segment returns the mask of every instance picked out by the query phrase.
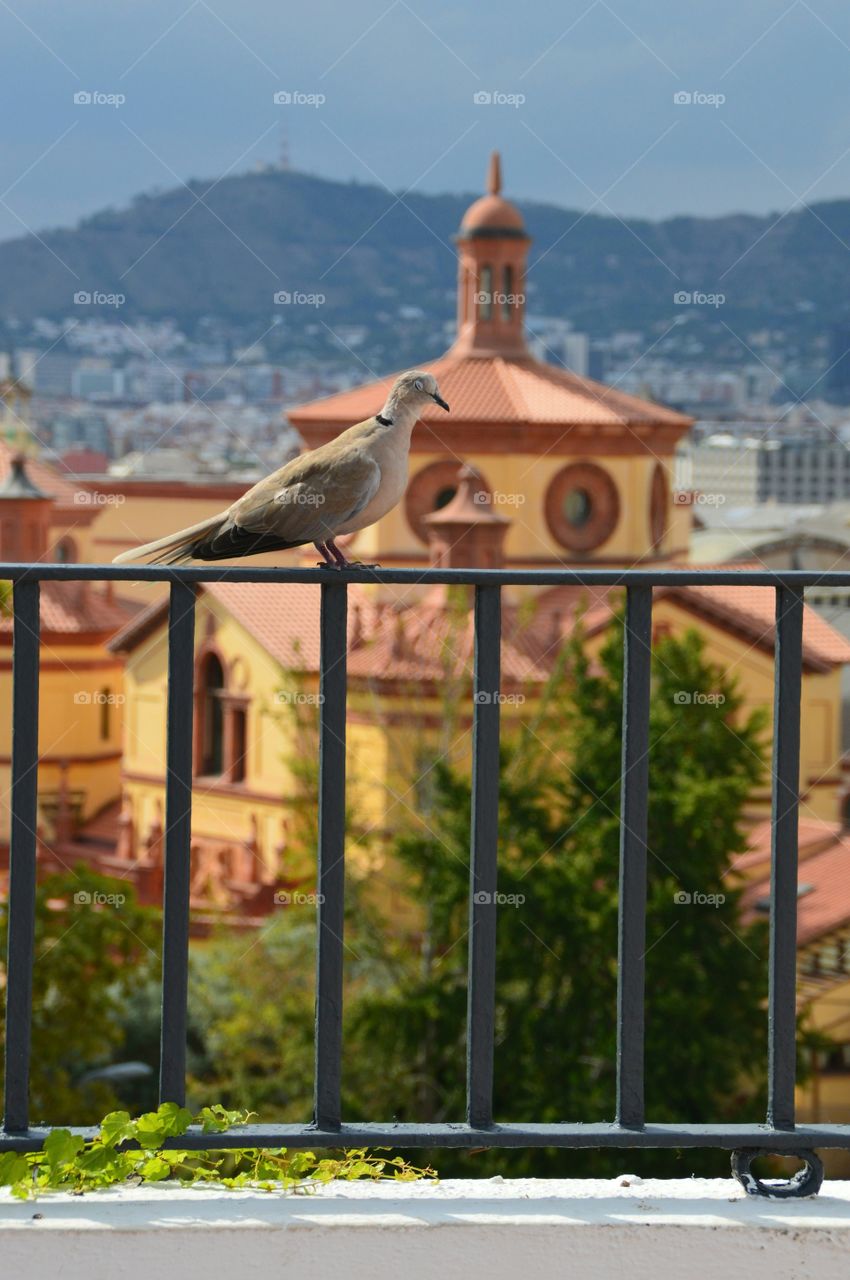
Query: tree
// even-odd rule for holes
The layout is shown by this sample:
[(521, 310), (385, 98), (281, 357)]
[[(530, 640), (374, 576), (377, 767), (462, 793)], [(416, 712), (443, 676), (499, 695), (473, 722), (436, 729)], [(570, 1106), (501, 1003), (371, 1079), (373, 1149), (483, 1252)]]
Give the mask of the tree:
[[(495, 1091), (497, 1121), (607, 1120), (614, 1118), (622, 659), (622, 627), (613, 626), (598, 658), (591, 660), (580, 632), (569, 644), (541, 699), (537, 696), (519, 729), (505, 732), (501, 765)], [(707, 659), (697, 633), (656, 642), (652, 670), (646, 988), (647, 1115), (656, 1122), (756, 1120), (763, 1115), (766, 1047), (766, 926), (740, 921), (740, 894), (728, 876), (731, 861), (747, 847), (742, 822), (743, 807), (762, 778), (765, 711), (745, 715), (736, 683)], [(447, 757), (434, 767), (421, 824), (393, 838), (390, 854), (401, 862), (420, 915), (405, 935), (394, 921), (374, 919), (375, 905), (351, 883), (346, 924), (346, 1001), (343, 1113), (349, 1118), (451, 1121), (464, 1117), (470, 783), (466, 771)], [(216, 940), (194, 960), (201, 1056), (193, 1087), (194, 1100), (253, 1107), (269, 1119), (305, 1120), (311, 1107), (314, 928), (312, 912), (287, 908), (252, 942)], [(478, 1153), (432, 1152), (427, 1156), (442, 1173), (607, 1173), (630, 1167), (663, 1174), (673, 1169), (674, 1153), (532, 1151)], [(723, 1154), (690, 1152), (687, 1170), (726, 1171)]]
[[(622, 637), (614, 627), (595, 667), (576, 635), (537, 715), (503, 750), (501, 776), (498, 950), (494, 1106), (497, 1121), (605, 1120), (614, 1115)], [(650, 726), (650, 795), (647, 933), (647, 1114), (654, 1121), (725, 1121), (762, 1115), (765, 1049), (766, 942), (764, 924), (742, 925), (738, 893), (726, 876), (732, 859), (746, 847), (740, 821), (744, 804), (762, 775), (762, 712), (743, 718), (741, 699), (732, 680), (705, 659), (701, 638), (693, 632), (680, 639), (664, 638), (654, 648)], [(368, 993), (356, 1012), (355, 1044), (373, 1068), (357, 1072), (364, 1091), (352, 1113), (424, 1120), (463, 1118), (467, 966), (466, 951), (470, 785), (466, 777), (441, 763), (429, 829), (397, 840), (397, 852), (412, 871), (417, 899), (429, 903), (431, 936), (424, 943), (431, 962), (405, 964), (388, 990)], [(467, 1156), (444, 1152), (432, 1155), (441, 1171), (610, 1172), (640, 1163), (635, 1153), (531, 1152)], [(669, 1156), (652, 1152), (641, 1162), (657, 1171), (669, 1167)]]
[[(95, 1123), (119, 1101), (114, 1088), (103, 1080), (86, 1080), (87, 1073), (125, 1058), (124, 1021), (128, 999), (145, 988), (159, 972), (160, 912), (137, 904), (132, 886), (125, 881), (103, 876), (81, 863), (71, 872), (48, 875), (37, 886), (36, 902), (31, 1071), (31, 1114), (35, 1123)], [(8, 923), (5, 907), (0, 922), (0, 984), (5, 998), (5, 971)], [(4, 1031), (0, 1028), (0, 1048)]]

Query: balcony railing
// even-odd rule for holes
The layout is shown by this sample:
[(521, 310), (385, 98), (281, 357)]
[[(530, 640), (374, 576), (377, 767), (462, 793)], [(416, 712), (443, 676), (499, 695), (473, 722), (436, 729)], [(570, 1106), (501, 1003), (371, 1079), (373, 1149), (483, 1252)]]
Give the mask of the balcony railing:
[[(220, 1147), (404, 1147), (720, 1148), (733, 1151), (733, 1164), (747, 1189), (758, 1194), (766, 1189), (747, 1171), (757, 1153), (795, 1154), (806, 1166), (779, 1194), (810, 1194), (819, 1187), (823, 1170), (812, 1148), (850, 1148), (850, 1125), (795, 1125), (797, 835), (804, 588), (850, 587), (849, 573), (671, 570), (464, 570), (102, 566), (0, 564), (0, 579), (13, 581), (13, 708), (5, 1108), (0, 1150), (38, 1150), (49, 1130), (31, 1127), (28, 1104), (36, 873), (40, 582), (51, 580), (149, 581), (170, 583), (160, 1099), (185, 1102), (188, 964), (195, 584), (205, 582), (321, 584), (321, 615), (317, 977), (314, 1114), (312, 1124), (249, 1125), (215, 1138)], [(344, 958), (346, 655), (347, 586), (363, 581), (388, 585), (444, 584), (474, 586), (473, 784), (472, 788), (467, 1047), (467, 1114), (453, 1123), (430, 1124), (343, 1120), (341, 1112), (342, 1023)], [(647, 1124), (644, 1097), (644, 979), (652, 588), (676, 586), (742, 585), (773, 588), (776, 599), (775, 667), (768, 1029), (768, 1105), (764, 1124)], [(620, 842), (616, 1119), (608, 1123), (495, 1123), (492, 1108), (496, 969), (500, 639), (502, 586), (624, 587), (626, 595)], [(210, 1137), (193, 1130), (178, 1140), (184, 1150), (208, 1146)]]

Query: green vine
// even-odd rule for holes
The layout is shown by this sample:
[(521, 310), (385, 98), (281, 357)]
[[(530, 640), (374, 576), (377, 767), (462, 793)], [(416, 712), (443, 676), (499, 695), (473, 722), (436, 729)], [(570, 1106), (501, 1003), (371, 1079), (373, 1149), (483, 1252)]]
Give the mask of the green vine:
[(321, 1159), (310, 1150), (264, 1150), (253, 1148), (192, 1151), (164, 1147), (166, 1142), (182, 1136), (194, 1122), (203, 1133), (218, 1134), (248, 1121), (250, 1112), (229, 1111), (219, 1104), (204, 1107), (196, 1118), (185, 1108), (166, 1102), (155, 1111), (132, 1119), (127, 1111), (115, 1111), (105, 1117), (96, 1136), (89, 1141), (67, 1129), (52, 1129), (40, 1151), (27, 1153), (7, 1152), (0, 1156), (0, 1187), (9, 1187), (13, 1196), (25, 1200), (47, 1191), (64, 1191), (79, 1194), (123, 1183), (155, 1183), (170, 1179), (186, 1184), (213, 1183), (233, 1188), (251, 1188), (264, 1191), (303, 1190), (337, 1179), (389, 1179), (406, 1181), (435, 1176), (432, 1169), (413, 1167), (401, 1157), (390, 1157), (360, 1149)]

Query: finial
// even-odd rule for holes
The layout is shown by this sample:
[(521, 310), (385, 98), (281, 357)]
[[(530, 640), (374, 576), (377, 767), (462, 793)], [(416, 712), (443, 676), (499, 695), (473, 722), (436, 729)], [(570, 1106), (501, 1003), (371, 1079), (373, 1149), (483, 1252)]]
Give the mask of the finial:
[(492, 195), (497, 195), (501, 194), (502, 184), (500, 153), (494, 150), (491, 154), (488, 173), (487, 186), (488, 193)]

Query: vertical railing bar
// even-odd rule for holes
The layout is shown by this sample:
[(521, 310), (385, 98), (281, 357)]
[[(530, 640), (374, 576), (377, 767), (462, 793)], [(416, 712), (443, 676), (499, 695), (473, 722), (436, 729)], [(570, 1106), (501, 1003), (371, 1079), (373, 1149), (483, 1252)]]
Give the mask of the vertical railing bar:
[(30, 1066), (37, 854), (38, 755), (40, 628), (40, 586), (37, 580), (20, 579), (13, 588), (13, 684), (10, 847), (6, 1000), (4, 1130), (11, 1133), (27, 1132), (29, 1122), (29, 1070)]
[(622, 1127), (641, 1128), (645, 1122), (644, 1072), (645, 982), (649, 737), (652, 619), (652, 587), (627, 587), (624, 645), (620, 842), (617, 1029), (617, 1121)]
[(768, 1124), (776, 1128), (794, 1128), (795, 1122), (796, 1044), (796, 968), (798, 825), (802, 652), (804, 597), (801, 588), (781, 586), (776, 589), (776, 629), (772, 777), (772, 814), (768, 1028)]
[(499, 586), (478, 586), (475, 590), (474, 629), (474, 699), (469, 928), (469, 962), (467, 1028), (467, 1122), (471, 1127), (484, 1128), (493, 1124), (493, 1093), (497, 914), (497, 868), (499, 785), (500, 673), (501, 599)]
[(160, 1100), (185, 1104), (185, 1094), (190, 906), (190, 873), (192, 781), (194, 633), (195, 629), (195, 590), (191, 584), (176, 578), (170, 588), (168, 631), (167, 762), (164, 855), (161, 1055), (159, 1088)]
[(347, 590), (345, 583), (321, 585), (321, 634), (319, 722), (318, 877), (315, 1049), (314, 1122), (319, 1129), (337, 1129), (341, 1123), (341, 1099), (345, 861), (345, 827), (346, 807), (345, 784), (347, 669), (346, 658)]

